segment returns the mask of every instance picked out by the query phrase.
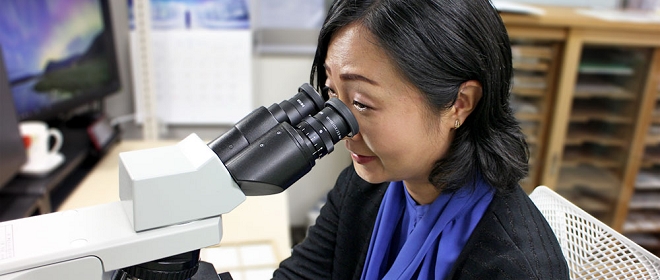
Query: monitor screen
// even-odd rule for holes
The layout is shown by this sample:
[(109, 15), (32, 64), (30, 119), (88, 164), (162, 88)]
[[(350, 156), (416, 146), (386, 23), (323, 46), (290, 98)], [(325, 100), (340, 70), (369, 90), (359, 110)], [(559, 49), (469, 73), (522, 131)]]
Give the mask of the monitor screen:
[(27, 158), (24, 144), (18, 128), (18, 122), (14, 107), (9, 85), (4, 67), (2, 63), (2, 53), (0, 49), (0, 189), (17, 174), (22, 165), (26, 162)]
[(0, 40), (17, 114), (20, 120), (37, 119), (46, 121), (66, 114), (78, 107), (117, 92), (120, 86), (108, 0), (0, 0)]

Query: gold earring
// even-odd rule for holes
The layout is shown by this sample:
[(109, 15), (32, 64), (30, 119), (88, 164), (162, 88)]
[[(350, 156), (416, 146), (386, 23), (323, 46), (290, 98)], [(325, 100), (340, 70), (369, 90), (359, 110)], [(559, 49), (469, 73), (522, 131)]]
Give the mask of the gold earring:
[(461, 124), (460, 123), (458, 119), (456, 119), (454, 124), (454, 128), (457, 129), (459, 128)]

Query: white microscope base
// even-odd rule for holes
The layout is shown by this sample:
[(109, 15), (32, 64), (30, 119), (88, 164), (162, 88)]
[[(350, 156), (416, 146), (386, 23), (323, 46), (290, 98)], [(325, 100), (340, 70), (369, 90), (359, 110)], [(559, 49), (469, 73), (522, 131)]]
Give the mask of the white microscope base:
[(112, 273), (103, 273), (103, 269), (101, 261), (95, 257), (84, 257), (82, 258), (62, 262), (27, 270), (0, 276), (0, 280), (23, 280), (46, 279), (73, 279), (110, 280), (112, 277)]
[[(106, 204), (26, 218), (0, 223), (0, 234), (4, 234), (0, 240), (0, 280), (13, 279), (26, 279), (20, 275), (31, 275), (30, 279), (64, 279), (45, 273), (46, 278), (36, 278), (26, 271), (54, 264), (85, 258), (80, 264), (94, 266), (94, 259), (100, 260), (103, 269), (96, 274), (101, 277), (104, 271), (108, 272), (165, 257), (218, 244), (222, 236), (221, 216), (136, 233), (125, 213), (121, 204), (126, 202), (114, 202)], [(85, 274), (80, 280), (99, 279), (103, 278), (88, 278), (90, 274)], [(86, 269), (77, 265), (80, 270)]]

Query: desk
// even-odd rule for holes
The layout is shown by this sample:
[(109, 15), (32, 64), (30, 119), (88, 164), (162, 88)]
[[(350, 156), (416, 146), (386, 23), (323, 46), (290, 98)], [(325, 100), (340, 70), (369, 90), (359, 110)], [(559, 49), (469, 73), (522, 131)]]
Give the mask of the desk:
[(7, 221), (27, 217), (38, 214), (45, 214), (53, 211), (51, 203), (54, 194), (60, 191), (59, 187), (63, 183), (83, 165), (89, 153), (88, 137), (85, 131), (81, 130), (67, 129), (61, 129), (65, 140), (60, 151), (64, 156), (66, 161), (50, 173), (44, 176), (25, 176), (19, 175), (15, 177), (0, 189), (0, 221)]
[[(239, 244), (247, 244), (270, 243), (273, 247), (277, 263), (290, 255), (291, 244), (289, 224), (288, 205), (288, 198), (286, 192), (268, 196), (253, 196), (247, 197), (246, 201), (229, 213), (223, 215), (223, 236), (220, 245), (235, 246)], [(122, 152), (152, 148), (174, 144), (179, 141), (153, 141), (125, 140), (111, 148), (105, 156), (71, 193), (69, 197), (61, 204), (57, 211), (73, 209), (111, 202), (119, 200), (118, 181), (118, 154)]]

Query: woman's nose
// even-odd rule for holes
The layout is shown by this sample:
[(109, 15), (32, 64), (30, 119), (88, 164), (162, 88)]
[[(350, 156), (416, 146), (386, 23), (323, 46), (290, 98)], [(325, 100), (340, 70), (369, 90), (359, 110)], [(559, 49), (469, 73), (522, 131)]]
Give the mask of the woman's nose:
[(358, 132), (358, 133), (352, 136), (343, 138), (342, 140), (351, 141), (361, 141), (362, 139), (362, 135), (361, 137), (362, 133), (360, 132)]

